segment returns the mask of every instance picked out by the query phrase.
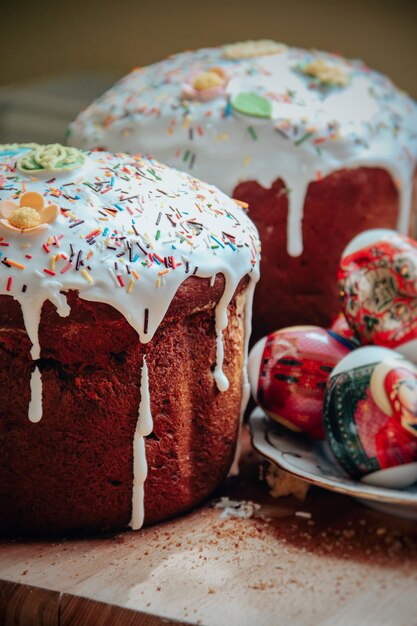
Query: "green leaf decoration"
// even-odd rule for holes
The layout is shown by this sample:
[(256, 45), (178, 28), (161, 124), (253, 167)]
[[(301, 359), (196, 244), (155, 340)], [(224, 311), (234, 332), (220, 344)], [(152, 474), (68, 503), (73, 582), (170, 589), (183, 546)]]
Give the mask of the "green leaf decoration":
[(234, 110), (244, 115), (260, 118), (272, 118), (272, 105), (271, 101), (255, 93), (249, 92), (241, 92), (234, 97), (231, 101), (231, 105)]

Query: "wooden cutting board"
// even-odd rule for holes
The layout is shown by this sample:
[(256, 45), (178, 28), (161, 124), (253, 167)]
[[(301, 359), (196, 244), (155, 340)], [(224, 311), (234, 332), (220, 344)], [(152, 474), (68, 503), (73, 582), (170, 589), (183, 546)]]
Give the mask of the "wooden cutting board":
[(201, 624), (205, 626), (271, 626), (288, 623), (292, 626), (385, 625), (408, 626), (417, 622), (417, 524), (374, 512), (345, 497), (315, 489), (311, 490), (303, 503), (291, 498), (272, 499), (265, 484), (259, 481), (259, 459), (252, 454), (248, 457), (240, 477), (229, 479), (216, 496), (257, 503), (261, 507), (248, 519), (233, 517), (207, 504), (181, 518), (136, 532), (127, 532), (109, 536), (55, 541), (2, 541), (0, 547), (0, 626), (20, 625), (31, 626), (159, 626), (163, 624)]

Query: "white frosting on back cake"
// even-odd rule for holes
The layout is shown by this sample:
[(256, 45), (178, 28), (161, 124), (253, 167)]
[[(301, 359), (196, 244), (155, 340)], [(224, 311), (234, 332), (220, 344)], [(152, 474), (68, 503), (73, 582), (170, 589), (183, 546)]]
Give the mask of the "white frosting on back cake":
[[(42, 306), (49, 299), (62, 317), (71, 313), (64, 293), (76, 289), (82, 299), (109, 304), (123, 314), (145, 345), (152, 339), (180, 285), (191, 275), (205, 278), (223, 274), (226, 288), (216, 308), (217, 357), (214, 375), (219, 390), (226, 391), (229, 383), (222, 369), (223, 353), (222, 331), (227, 327), (227, 307), (241, 279), (248, 274), (251, 279), (246, 294), (246, 360), (248, 339), (250, 332), (250, 306), (259, 271), (259, 242), (256, 228), (239, 205), (217, 189), (144, 156), (82, 151), (57, 145), (15, 144), (0, 146), (0, 259), (2, 270), (0, 294), (11, 296), (20, 303), (27, 332), (32, 343), (31, 354), (34, 363), (30, 386), (32, 393), (27, 415), (34, 428), (42, 417), (42, 378), (36, 362), (42, 355), (38, 332)], [(143, 437), (152, 431), (147, 365), (145, 358), (140, 383), (142, 395), (134, 441), (134, 478), (131, 526), (138, 529), (143, 519), (143, 485), (147, 471)]]
[(320, 52), (287, 47), (270, 41), (259, 41), (181, 53), (148, 67), (136, 69), (86, 109), (69, 128), (70, 145), (89, 148), (98, 147), (129, 152), (149, 152), (170, 165), (188, 170), (197, 176), (208, 180), (230, 195), (240, 181), (255, 180), (267, 188), (279, 177), (286, 183), (290, 208), (287, 226), (287, 248), (290, 255), (297, 256), (303, 252), (302, 227), (303, 207), (308, 185), (337, 170), (362, 166), (382, 167), (390, 173), (399, 191), (400, 199), (399, 230), (406, 232), (409, 221), (413, 177), (417, 156), (417, 106), (405, 93), (398, 90), (388, 78), (366, 67), (362, 62)]

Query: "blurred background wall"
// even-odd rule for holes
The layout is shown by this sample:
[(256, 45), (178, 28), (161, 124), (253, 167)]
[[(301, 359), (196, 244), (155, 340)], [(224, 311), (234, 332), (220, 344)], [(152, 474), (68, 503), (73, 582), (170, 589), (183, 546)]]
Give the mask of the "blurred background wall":
[(0, 79), (2, 84), (31, 78), (53, 72), (92, 68), (109, 69), (122, 73), (137, 65), (147, 64), (167, 55), (184, 49), (218, 44), (239, 39), (268, 37), (301, 46), (322, 48), (362, 58), (371, 65), (393, 76), (399, 84), (417, 96), (417, 0), (248, 0), (74, 0), (41, 0), (33, 2), (10, 1), (2, 3), (0, 48), (2, 69)]
[(371, 66), (389, 75), (401, 87), (417, 97), (417, 0), (239, 0), (74, 0), (70, 2), (64, 0), (10, 1), (1, 4), (0, 68), (0, 140), (10, 140), (10, 133), (17, 140), (29, 139), (30, 127), (25, 130), (22, 117), (41, 109), (45, 101), (49, 101), (51, 122), (57, 108), (61, 112), (60, 133), (65, 121), (119, 77), (135, 66), (146, 64), (183, 49), (214, 45), (249, 38), (271, 38), (291, 44), (340, 52), (345, 56), (362, 58)]

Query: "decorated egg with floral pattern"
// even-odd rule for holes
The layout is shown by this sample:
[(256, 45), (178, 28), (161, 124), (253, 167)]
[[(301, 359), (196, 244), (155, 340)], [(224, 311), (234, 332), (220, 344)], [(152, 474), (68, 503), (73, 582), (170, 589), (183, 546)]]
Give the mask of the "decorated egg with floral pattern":
[(353, 349), (354, 345), (348, 340), (328, 330), (314, 326), (294, 326), (277, 331), (260, 340), (252, 349), (249, 358), (249, 378), (254, 399), (265, 411), (269, 416), (294, 431), (307, 432), (311, 437), (323, 438), (322, 417), (324, 394), (329, 374), (337, 363)]
[(347, 474), (370, 484), (394, 488), (403, 488), (417, 481), (417, 367), (396, 351), (380, 347), (368, 346), (356, 350), (341, 360), (332, 372), (326, 390), (323, 417), (326, 438), (334, 455)]
[(343, 253), (339, 270), (339, 285), (344, 315), (362, 344), (373, 344), (396, 349), (412, 360), (416, 361), (417, 345), (417, 242), (392, 230), (373, 229), (362, 233), (352, 240)]
[(348, 323), (344, 314), (340, 313), (333, 321), (329, 329), (332, 332), (346, 339), (354, 344), (358, 347), (361, 346), (355, 332), (352, 328)]

